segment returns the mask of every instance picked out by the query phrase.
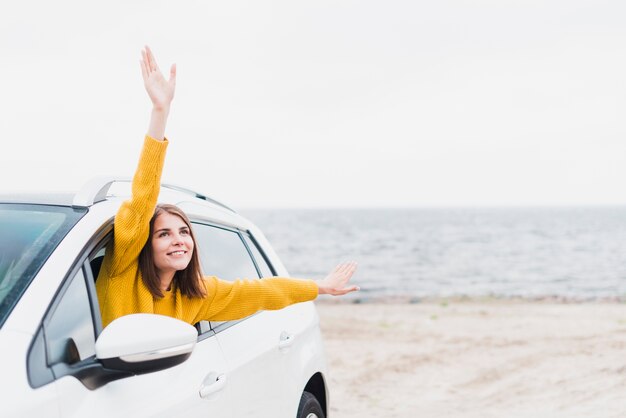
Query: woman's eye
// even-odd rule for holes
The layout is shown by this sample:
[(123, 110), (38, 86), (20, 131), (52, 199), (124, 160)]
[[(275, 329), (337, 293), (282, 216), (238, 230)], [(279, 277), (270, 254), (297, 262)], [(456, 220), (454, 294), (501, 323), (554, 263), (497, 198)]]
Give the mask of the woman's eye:
[(167, 232), (162, 232), (157, 236), (159, 237), (163, 237), (168, 235)]
[(181, 233), (181, 235), (188, 235), (189, 233), (189, 231), (187, 230), (182, 230)]

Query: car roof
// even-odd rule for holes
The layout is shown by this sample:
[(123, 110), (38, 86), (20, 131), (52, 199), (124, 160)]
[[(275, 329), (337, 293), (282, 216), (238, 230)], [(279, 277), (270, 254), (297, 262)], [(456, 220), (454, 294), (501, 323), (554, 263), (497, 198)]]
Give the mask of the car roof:
[[(79, 208), (88, 208), (98, 204), (107, 202), (117, 204), (129, 198), (131, 194), (131, 182), (129, 178), (97, 177), (90, 180), (76, 193), (61, 192), (27, 193), (8, 193), (0, 194), (0, 203), (13, 203), (64, 206)], [(238, 214), (232, 209), (226, 205), (201, 193), (175, 185), (167, 184), (161, 184), (158, 202), (175, 204), (186, 212), (190, 211), (202, 217), (234, 226), (240, 226), (249, 225), (249, 221)]]
[(75, 195), (74, 193), (65, 192), (53, 193), (54, 192), (36, 193), (32, 192), (30, 193), (0, 193), (0, 203), (12, 203), (35, 204), (62, 206), (71, 206)]
[[(123, 177), (94, 177), (75, 193), (67, 192), (48, 192), (38, 193), (34, 192), (24, 193), (8, 193), (0, 194), (0, 203), (10, 203), (43, 204), (79, 207), (89, 207), (99, 202), (111, 197), (129, 197), (131, 180)], [(222, 203), (203, 194), (181, 186), (169, 184), (161, 184), (161, 194), (166, 190), (178, 192), (188, 200), (189, 198), (202, 200), (223, 208), (234, 213), (234, 210)], [(118, 185), (125, 185), (120, 194)], [(113, 185), (113, 192), (111, 189)]]

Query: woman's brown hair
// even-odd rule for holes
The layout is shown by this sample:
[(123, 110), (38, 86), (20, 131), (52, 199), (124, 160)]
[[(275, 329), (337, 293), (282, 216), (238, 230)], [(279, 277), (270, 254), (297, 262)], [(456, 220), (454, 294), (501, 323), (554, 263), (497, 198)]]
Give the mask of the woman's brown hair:
[(176, 271), (174, 278), (171, 286), (180, 289), (182, 295), (189, 297), (204, 297), (206, 294), (202, 279), (203, 277), (199, 260), (198, 255), (197, 243), (189, 220), (185, 213), (175, 205), (167, 204), (158, 204), (150, 221), (150, 226), (149, 237), (139, 256), (138, 262), (143, 281), (153, 296), (161, 298), (164, 296), (159, 285), (161, 284), (154, 261), (154, 254), (152, 248), (152, 236), (154, 232), (154, 224), (157, 217), (164, 213), (178, 216), (183, 220), (189, 229), (191, 237), (194, 243), (194, 249), (188, 266), (183, 270)]

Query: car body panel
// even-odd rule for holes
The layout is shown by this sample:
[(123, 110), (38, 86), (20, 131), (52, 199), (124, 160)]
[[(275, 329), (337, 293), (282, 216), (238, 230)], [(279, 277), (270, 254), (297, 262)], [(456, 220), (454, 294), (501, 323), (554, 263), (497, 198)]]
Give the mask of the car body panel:
[(35, 416), (60, 417), (57, 391), (55, 385), (46, 385), (40, 388), (34, 389), (29, 385), (26, 367), (26, 354), (29, 350), (33, 336), (27, 333), (3, 329), (0, 332), (0, 370), (2, 370), (2, 377), (0, 377), (0, 393), (2, 393), (2, 417), (31, 417)]
[(212, 337), (198, 342), (190, 358), (180, 365), (165, 370), (117, 380), (93, 391), (86, 388), (75, 378), (67, 376), (55, 381), (59, 395), (62, 417), (83, 417), (106, 418), (118, 416), (149, 417), (165, 418), (174, 416), (199, 417), (228, 415), (230, 408), (222, 394), (218, 393), (210, 399), (200, 398), (199, 391), (203, 381), (211, 373), (222, 373), (226, 361), (216, 339)]

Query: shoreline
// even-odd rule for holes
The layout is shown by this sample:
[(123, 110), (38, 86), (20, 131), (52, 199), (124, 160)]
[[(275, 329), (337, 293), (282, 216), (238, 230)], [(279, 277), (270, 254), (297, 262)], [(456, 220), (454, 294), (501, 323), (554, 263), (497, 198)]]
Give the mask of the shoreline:
[(496, 298), (455, 300), (434, 298), (418, 303), (375, 302), (355, 303), (335, 300), (316, 302), (327, 357), (330, 398), (329, 418), (355, 418), (363, 416), (374, 418), (452, 417), (467, 418), (502, 417), (626, 417), (626, 306), (613, 301), (569, 302), (548, 300), (534, 301)]
[(335, 297), (322, 295), (314, 302), (322, 304), (408, 304), (412, 305), (425, 304), (456, 303), (552, 303), (575, 304), (626, 304), (626, 295), (619, 296), (593, 297), (578, 297), (554, 295), (534, 296), (513, 296), (493, 295), (471, 296), (460, 295), (450, 296), (427, 296), (423, 297), (400, 295), (372, 296)]

